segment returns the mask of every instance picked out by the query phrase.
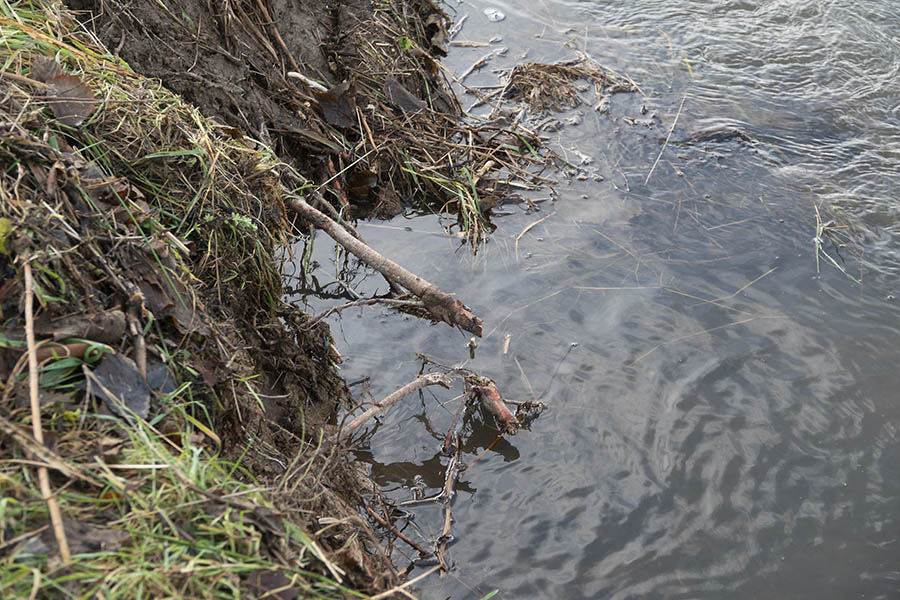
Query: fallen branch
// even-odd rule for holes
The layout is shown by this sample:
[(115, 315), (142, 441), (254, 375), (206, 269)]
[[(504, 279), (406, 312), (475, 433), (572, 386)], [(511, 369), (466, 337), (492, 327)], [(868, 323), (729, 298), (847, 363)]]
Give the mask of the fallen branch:
[(500, 425), (501, 431), (510, 435), (515, 434), (518, 430), (520, 423), (513, 413), (510, 411), (499, 392), (494, 381), (484, 377), (471, 377), (466, 380), (469, 385), (469, 391), (481, 402), (483, 407), (494, 416)]
[(323, 213), (306, 203), (303, 199), (293, 198), (290, 202), (292, 207), (314, 225), (325, 232), (339, 244), (366, 264), (378, 271), (387, 278), (404, 287), (420, 298), (426, 310), (436, 319), (458, 327), (480, 337), (482, 333), (482, 320), (469, 311), (460, 301), (456, 300), (432, 284), (408, 271), (396, 263), (386, 258), (355, 238), (342, 227)]
[[(31, 266), (28, 262), (24, 264), (25, 292), (25, 318), (29, 373), (29, 385), (32, 427), (35, 441), (39, 446), (44, 444), (40, 410), (38, 366), (34, 328), (33, 305), (34, 292)], [(43, 498), (47, 504), (54, 534), (59, 548), (60, 556), (64, 565), (71, 564), (71, 555), (69, 545), (63, 525), (61, 512), (57, 501), (51, 490), (48, 470), (46, 466), (39, 466), (38, 471), (40, 488)]]
[(451, 378), (446, 374), (433, 372), (423, 375), (394, 392), (367, 410), (341, 429), (337, 435), (336, 441), (340, 442), (345, 440), (356, 430), (377, 414), (395, 404), (408, 395), (415, 392), (424, 387), (437, 384), (449, 389), (452, 382)]

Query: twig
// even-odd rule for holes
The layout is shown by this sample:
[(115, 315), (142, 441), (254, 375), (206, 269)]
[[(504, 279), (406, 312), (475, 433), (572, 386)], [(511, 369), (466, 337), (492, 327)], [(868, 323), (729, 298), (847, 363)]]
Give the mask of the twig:
[(411, 586), (425, 578), (441, 568), (441, 565), (435, 565), (434, 567), (414, 578), (398, 586), (369, 598), (369, 600), (382, 600), (393, 597), (394, 593), (400, 593), (404, 592), (406, 588)]
[(387, 519), (380, 516), (375, 510), (368, 506), (367, 508), (368, 513), (380, 524), (397, 537), (409, 545), (414, 549), (419, 552), (421, 556), (429, 557), (432, 553), (407, 536), (390, 523)]
[(453, 446), (454, 450), (445, 472), (445, 477), (444, 484), (440, 492), (432, 496), (423, 498), (418, 498), (397, 503), (396, 506), (401, 507), (418, 505), (432, 503), (442, 503), (449, 502), (452, 498), (455, 492), (455, 483), (462, 469), (461, 462), (461, 456), (459, 436), (456, 436)]
[[(38, 371), (38, 364), (35, 347), (35, 340), (33, 310), (33, 283), (30, 263), (25, 263), (24, 267), (25, 289), (25, 310), (26, 336), (28, 352), (30, 402), (34, 440), (40, 445), (44, 444), (41, 420), (40, 409)], [(71, 563), (71, 555), (58, 503), (51, 490), (48, 471), (45, 465), (38, 468), (40, 488), (43, 498), (47, 503), (54, 534), (58, 544), (60, 554), (63, 564), (67, 565)]]
[(461, 30), (463, 25), (470, 15), (466, 13), (454, 24), (448, 32), (448, 38), (452, 40)]
[(458, 82), (462, 83), (471, 73), (485, 65), (490, 60), (494, 57), (496, 51), (492, 51), (484, 56), (474, 63), (462, 74), (458, 78)]
[(327, 92), (328, 88), (314, 80), (301, 73), (294, 71), (290, 71), (286, 73), (286, 77), (297, 79), (303, 82), (309, 87), (315, 91), (323, 92)]
[(86, 474), (72, 464), (67, 462), (56, 453), (34, 439), (30, 437), (13, 423), (0, 415), (0, 433), (4, 434), (29, 454), (54, 469), (72, 479), (78, 479), (93, 486), (104, 487), (101, 482)]
[(665, 150), (676, 125), (686, 99), (686, 93), (682, 99), (676, 116), (669, 130), (663, 146), (660, 152), (652, 166), (645, 180), (644, 184), (647, 184), (663, 154)]
[(460, 471), (461, 445), (459, 435), (455, 439), (456, 444), (455, 453), (448, 468), (448, 473), (445, 479), (445, 484), (443, 492), (445, 496), (443, 500), (444, 504), (444, 522), (441, 533), (437, 541), (435, 555), (443, 569), (442, 578), (444, 573), (449, 571), (449, 567), (446, 563), (445, 558), (446, 551), (450, 538), (452, 522), (452, 501), (454, 494), (456, 484)]
[(321, 212), (309, 205), (302, 198), (291, 198), (290, 203), (292, 208), (303, 215), (311, 223), (324, 231), (338, 243), (362, 261), (391, 280), (401, 285), (420, 298), (426, 310), (436, 319), (461, 328), (479, 337), (482, 335), (482, 320), (469, 311), (460, 301), (456, 300), (432, 284), (408, 271), (396, 263), (386, 258), (355, 238), (344, 228)]
[(408, 395), (415, 392), (424, 387), (437, 384), (449, 389), (452, 380), (447, 374), (433, 372), (421, 376), (391, 394), (354, 419), (350, 423), (343, 427), (337, 435), (337, 442), (345, 441), (349, 435), (380, 412), (392, 406)]
[(358, 306), (365, 306), (380, 303), (387, 303), (397, 307), (402, 306), (423, 308), (422, 303), (417, 301), (402, 300), (390, 298), (364, 298), (329, 308), (323, 313), (311, 319), (304, 329), (310, 329), (324, 319), (334, 313), (342, 313), (343, 310)]
[(284, 52), (295, 71), (300, 71), (300, 67), (294, 58), (285, 42), (281, 36), (275, 21), (272, 19), (266, 6), (261, 0), (257, 0), (258, 5), (267, 25), (271, 26), (273, 34)]
[(542, 222), (556, 214), (556, 211), (555, 211), (541, 218), (527, 226), (515, 239), (515, 253), (516, 261), (519, 262), (519, 253), (518, 248), (520, 239), (532, 229)]

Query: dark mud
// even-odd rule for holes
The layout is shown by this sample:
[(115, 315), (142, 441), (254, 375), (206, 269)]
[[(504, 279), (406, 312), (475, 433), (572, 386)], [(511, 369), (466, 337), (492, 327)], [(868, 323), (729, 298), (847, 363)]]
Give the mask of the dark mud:
[[(384, 217), (395, 215), (411, 202), (390, 150), (372, 148), (369, 159), (354, 167), (363, 143), (376, 137), (378, 145), (393, 146), (394, 140), (384, 140), (378, 122), (360, 126), (355, 107), (370, 107), (384, 99), (388, 82), (402, 82), (400, 89), (420, 104), (425, 97), (430, 105), (448, 114), (457, 111), (455, 100), (446, 94), (432, 55), (402, 50), (407, 39), (417, 47), (430, 48), (438, 58), (444, 51), (439, 43), (446, 24), (444, 14), (430, 2), (418, 0), (386, 3), (381, 10), (390, 14), (386, 22), (376, 22), (369, 2), (352, 0), (324, 3), (307, 0), (270, 0), (258, 3), (224, 2), (211, 12), (207, 3), (174, 2), (163, 8), (154, 3), (130, 3), (102, 0), (71, 0), (68, 4), (109, 47), (114, 48), (138, 73), (157, 78), (206, 114), (234, 128), (235, 134), (262, 141), (313, 183), (335, 182), (329, 189), (332, 200), (354, 217), (374, 215)], [(293, 71), (330, 89), (326, 94), (293, 76)]]

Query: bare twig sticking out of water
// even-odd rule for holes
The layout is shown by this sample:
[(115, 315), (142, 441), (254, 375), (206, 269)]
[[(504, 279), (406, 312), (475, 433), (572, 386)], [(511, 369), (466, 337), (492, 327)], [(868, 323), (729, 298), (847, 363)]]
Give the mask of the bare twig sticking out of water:
[(686, 93), (683, 97), (676, 115), (670, 128), (661, 150), (650, 170), (645, 180), (644, 184), (647, 184), (662, 156), (667, 146), (681, 113), (687, 95)]
[(574, 342), (569, 345), (567, 350), (563, 356), (558, 363), (555, 370), (550, 379), (545, 389), (535, 398), (535, 402), (539, 401), (549, 390), (558, 374), (561, 367), (564, 362), (574, 348), (578, 346), (578, 342)]
[(515, 239), (515, 253), (516, 261), (519, 262), (519, 253), (518, 248), (520, 239), (532, 229), (542, 222), (556, 214), (556, 211), (555, 211), (541, 218), (527, 226), (523, 230)]
[(450, 377), (442, 373), (428, 373), (407, 384), (370, 408), (341, 429), (337, 436), (338, 442), (346, 439), (357, 429), (377, 414), (395, 404), (408, 395), (424, 387), (437, 384), (449, 389), (451, 382)]

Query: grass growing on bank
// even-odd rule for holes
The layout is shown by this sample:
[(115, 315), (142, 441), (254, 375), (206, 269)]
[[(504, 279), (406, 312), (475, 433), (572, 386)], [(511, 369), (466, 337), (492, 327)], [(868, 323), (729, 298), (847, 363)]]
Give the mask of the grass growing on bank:
[[(0, 468), (4, 498), (0, 502), (0, 516), (7, 532), (22, 532), (5, 540), (0, 580), (1, 596), (27, 598), (36, 590), (39, 597), (176, 598), (236, 597), (249, 592), (254, 596), (279, 588), (300, 593), (304, 597), (334, 598), (365, 597), (309, 569), (312, 565), (329, 564), (322, 551), (301, 528), (280, 519), (267, 496), (267, 490), (235, 479), (240, 466), (208, 454), (206, 450), (187, 441), (173, 446), (172, 437), (189, 440), (198, 433), (192, 427), (163, 436), (147, 424), (132, 429), (124, 439), (112, 432), (60, 430), (65, 444), (78, 453), (78, 445), (103, 448), (95, 463), (70, 464), (86, 481), (59, 489), (57, 496), (65, 519), (67, 536), (72, 552), (72, 564), (64, 566), (52, 551), (55, 543), (47, 525), (47, 506), (36, 489), (31, 472), (19, 459), (4, 459)], [(178, 415), (181, 406), (177, 396), (171, 415)], [(286, 560), (276, 561), (268, 556), (275, 550)]]
[[(322, 480), (341, 465), (321, 449), (303, 411), (319, 396), (341, 388), (326, 362), (303, 358), (323, 343), (324, 332), (285, 331), (305, 318), (281, 303), (281, 283), (272, 252), (288, 233), (277, 161), (265, 148), (208, 119), (156, 82), (138, 76), (77, 25), (59, 1), (0, 2), (0, 318), (0, 597), (141, 598), (257, 597), (280, 590), (287, 596), (338, 598), (364, 595), (352, 590), (376, 578), (378, 566), (366, 554), (365, 526)], [(264, 400), (285, 391), (281, 368), (296, 373), (297, 406), (288, 406), (295, 428), (270, 423)], [(61, 529), (54, 528), (36, 475), (49, 467), (52, 495), (63, 516)], [(39, 391), (27, 379), (29, 351), (39, 363)], [(27, 326), (22, 311), (27, 296), (34, 297), (35, 326)], [(30, 434), (36, 418), (45, 442), (39, 445)], [(33, 292), (24, 282), (25, 264), (34, 276)], [(37, 411), (29, 410), (28, 395), (37, 390)], [(279, 344), (280, 354), (262, 351), (265, 344)], [(35, 331), (36, 344), (27, 343), (27, 330)], [(71, 557), (58, 549), (64, 539)]]

